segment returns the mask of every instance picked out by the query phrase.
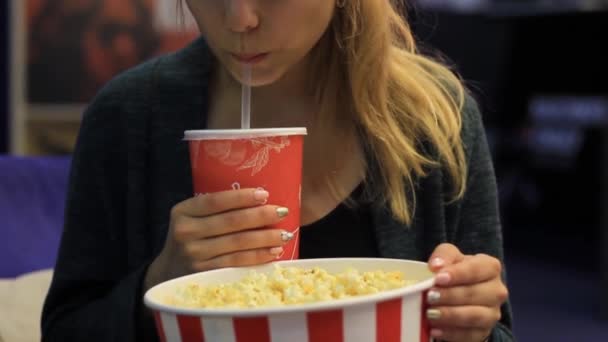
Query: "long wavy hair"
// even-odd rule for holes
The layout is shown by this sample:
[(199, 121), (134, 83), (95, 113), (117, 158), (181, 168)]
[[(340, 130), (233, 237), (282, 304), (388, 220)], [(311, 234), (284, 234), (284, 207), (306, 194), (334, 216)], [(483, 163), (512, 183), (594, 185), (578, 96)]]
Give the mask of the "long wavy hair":
[(326, 32), (311, 52), (314, 73), (311, 73), (311, 88), (316, 94), (322, 108), (315, 119), (314, 134), (316, 161), (320, 160), (327, 165), (316, 165), (306, 172), (308, 177), (319, 179), (339, 198), (343, 198), (346, 190), (339, 186), (339, 173), (326, 171), (340, 169), (343, 161), (352, 156), (353, 142), (365, 151), (364, 171), (366, 176), (368, 194), (375, 203), (388, 206), (396, 219), (405, 224), (411, 224), (414, 215), (416, 182), (434, 168), (442, 167), (451, 179), (452, 191), (447, 200), (456, 200), (464, 195), (466, 178), (466, 162), (461, 137), (461, 111), (464, 105), (466, 91), (459, 77), (443, 63), (420, 52), (405, 16), (404, 0), (342, 0)]
[[(432, 168), (442, 167), (449, 176), (453, 188), (448, 200), (456, 200), (464, 195), (467, 169), (461, 134), (461, 111), (464, 105), (466, 90), (460, 78), (442, 62), (419, 52), (415, 39), (405, 17), (403, 0), (346, 0), (341, 7), (337, 8), (329, 28), (313, 52), (316, 56), (315, 82), (322, 108), (319, 118), (319, 129), (332, 129), (324, 136), (337, 142), (348, 141), (347, 134), (355, 134), (367, 153), (366, 174), (376, 176), (366, 179), (375, 185), (370, 187), (375, 202), (388, 205), (394, 217), (403, 223), (411, 224), (414, 212), (416, 180), (427, 175)], [(332, 189), (336, 189), (336, 180), (329, 175), (325, 179)], [(328, 159), (339, 160), (345, 150), (341, 149)], [(350, 122), (354, 129), (348, 129)]]

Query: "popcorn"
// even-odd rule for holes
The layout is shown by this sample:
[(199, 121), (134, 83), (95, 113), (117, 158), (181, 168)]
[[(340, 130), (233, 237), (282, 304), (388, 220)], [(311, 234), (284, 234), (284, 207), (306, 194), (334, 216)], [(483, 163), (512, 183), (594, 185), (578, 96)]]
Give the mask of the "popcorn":
[(381, 270), (366, 272), (360, 272), (353, 268), (348, 268), (343, 273), (332, 274), (318, 267), (307, 269), (291, 267), (286, 268), (276, 265), (274, 270), (269, 275), (253, 271), (238, 282), (207, 286), (194, 283), (180, 286), (172, 297), (166, 298), (166, 304), (189, 308), (254, 308), (279, 306), (320, 302), (371, 294), (398, 288), (413, 284), (416, 281), (406, 281), (403, 272), (397, 271), (388, 272)]

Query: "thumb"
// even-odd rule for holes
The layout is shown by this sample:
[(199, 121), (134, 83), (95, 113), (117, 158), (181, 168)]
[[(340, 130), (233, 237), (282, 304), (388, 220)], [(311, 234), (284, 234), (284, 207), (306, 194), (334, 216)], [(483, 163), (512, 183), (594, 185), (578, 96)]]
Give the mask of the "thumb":
[(434, 252), (433, 252), (428, 261), (431, 271), (435, 272), (444, 267), (453, 264), (461, 262), (465, 257), (455, 245), (447, 243), (443, 243), (435, 248)]

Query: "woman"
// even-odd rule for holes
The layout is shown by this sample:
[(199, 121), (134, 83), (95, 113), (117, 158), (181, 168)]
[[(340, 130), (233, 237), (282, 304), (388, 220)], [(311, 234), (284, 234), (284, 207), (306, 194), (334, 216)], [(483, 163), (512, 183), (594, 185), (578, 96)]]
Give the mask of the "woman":
[(203, 37), (178, 53), (150, 61), (114, 79), (102, 90), (85, 113), (73, 162), (65, 228), (54, 279), (44, 309), (42, 322), (44, 341), (146, 340), (155, 338), (153, 321), (141, 302), (144, 291), (159, 282), (193, 272), (231, 266), (242, 266), (272, 261), (284, 242), (278, 229), (256, 229), (279, 222), (290, 210), (265, 202), (268, 192), (244, 189), (193, 198), (187, 146), (182, 140), (184, 130), (199, 128), (233, 128), (239, 126), (241, 69), (252, 67), (253, 127), (307, 126), (309, 130), (304, 160), (301, 257), (372, 256), (426, 260), (437, 276), (437, 286), (429, 294), (432, 335), (444, 341), (512, 341), (507, 295), (501, 276), (502, 242), (496, 202), (495, 180), (479, 113), (456, 77), (445, 67), (417, 53), (412, 35), (395, 4), (388, 0), (225, 0), (191, 0), (186, 1), (199, 26)]

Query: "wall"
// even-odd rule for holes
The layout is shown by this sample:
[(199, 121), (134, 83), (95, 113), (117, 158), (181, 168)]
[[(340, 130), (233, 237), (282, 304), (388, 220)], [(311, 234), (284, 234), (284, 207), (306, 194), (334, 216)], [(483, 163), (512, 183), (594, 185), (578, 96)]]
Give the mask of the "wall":
[(8, 139), (8, 89), (8, 56), (9, 52), (8, 43), (8, 34), (9, 30), (8, 25), (9, 1), (2, 1), (0, 9), (0, 45), (1, 49), (0, 58), (0, 153), (4, 153), (7, 151)]

